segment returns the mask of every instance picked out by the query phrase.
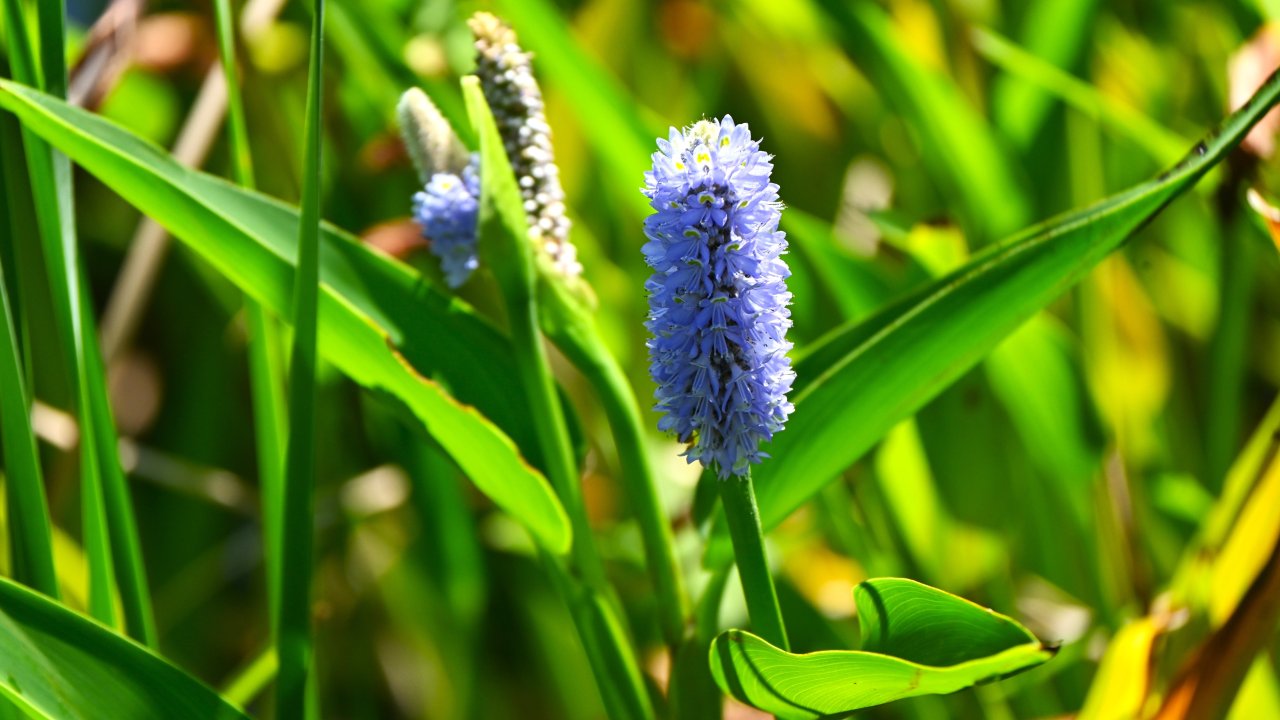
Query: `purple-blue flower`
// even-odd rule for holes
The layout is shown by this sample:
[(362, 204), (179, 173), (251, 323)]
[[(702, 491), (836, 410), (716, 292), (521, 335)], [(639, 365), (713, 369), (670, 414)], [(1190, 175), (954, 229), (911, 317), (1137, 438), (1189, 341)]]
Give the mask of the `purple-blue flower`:
[(480, 190), (478, 170), (479, 156), (474, 153), (460, 174), (444, 171), (433, 172), (423, 190), (413, 196), (413, 213), (429, 243), (430, 251), (439, 259), (447, 284), (454, 289), (461, 286), (479, 266), (477, 251), (477, 221)]
[(746, 124), (736, 124), (728, 115), (721, 120), (703, 120), (681, 131), (672, 128), (667, 140), (660, 139), (643, 191), (655, 212), (646, 219), (644, 256), (654, 272), (646, 284), (651, 309), (646, 324), (653, 336), (648, 343), (657, 409), (664, 414), (658, 426), (690, 444), (684, 456), (715, 467), (720, 478), (744, 474), (765, 455), (758, 448), (781, 429), (794, 406), (786, 399), (794, 377), (789, 358), (790, 297), (785, 281), (791, 272), (780, 256), (787, 250), (785, 234), (778, 229), (781, 210), (777, 185), (770, 182), (771, 157), (759, 149)]

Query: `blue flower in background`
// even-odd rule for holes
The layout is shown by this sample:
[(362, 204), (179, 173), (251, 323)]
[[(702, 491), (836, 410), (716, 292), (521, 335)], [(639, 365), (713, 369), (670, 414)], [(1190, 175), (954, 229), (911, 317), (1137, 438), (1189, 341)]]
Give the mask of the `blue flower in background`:
[(668, 140), (660, 140), (643, 191), (655, 212), (646, 219), (643, 253), (654, 273), (647, 282), (650, 310), (646, 326), (654, 335), (648, 343), (657, 409), (665, 414), (658, 425), (690, 445), (684, 456), (715, 468), (721, 478), (744, 474), (763, 457), (758, 447), (780, 431), (793, 408), (787, 398), (794, 376), (787, 353), (793, 345), (785, 339), (791, 323), (788, 307), (791, 296), (784, 282), (791, 272), (780, 256), (787, 250), (785, 234), (777, 229), (781, 212), (777, 185), (770, 182), (771, 157), (759, 149), (746, 124), (737, 125), (727, 116), (718, 121), (700, 121), (682, 132), (672, 127)]
[(478, 155), (474, 154), (459, 174), (443, 171), (433, 173), (422, 191), (414, 194), (413, 201), (414, 215), (428, 241), (430, 250), (439, 260), (447, 283), (453, 288), (461, 286), (479, 266), (477, 251), (477, 223), (479, 194)]
[(429, 244), (430, 251), (439, 259), (447, 283), (452, 289), (461, 286), (478, 267), (477, 242), (478, 203), (480, 195), (478, 154), (467, 152), (443, 115), (427, 95), (417, 88), (411, 88), (402, 95), (397, 107), (397, 115), (405, 145), (423, 184), (423, 190), (413, 195), (413, 214)]

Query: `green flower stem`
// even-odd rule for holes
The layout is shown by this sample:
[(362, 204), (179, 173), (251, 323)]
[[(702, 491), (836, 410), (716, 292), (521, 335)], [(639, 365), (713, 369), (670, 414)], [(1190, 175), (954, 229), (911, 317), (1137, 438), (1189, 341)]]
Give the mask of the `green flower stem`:
[(658, 597), (658, 608), (662, 630), (668, 645), (674, 648), (680, 641), (684, 630), (686, 604), (681, 580), (676, 562), (672, 532), (661, 506), (649, 457), (644, 448), (640, 414), (629, 385), (613, 358), (609, 357), (596, 365), (579, 366), (598, 393), (611, 427), (622, 470), (623, 486), (640, 527), (648, 569)]
[(587, 516), (566, 423), (548, 361), (539, 319), (534, 249), (529, 241), (517, 187), (491, 112), (476, 79), (473, 75), (462, 81), (469, 115), (480, 137), (484, 179), (480, 218), (481, 253), (501, 286), (512, 341), (517, 373), (533, 418), (544, 471), (568, 515), (573, 531), (572, 556), (584, 587), (578, 589), (559, 559), (542, 553), (554, 583), (570, 610), (612, 719), (652, 718), (653, 712), (639, 675), (638, 665), (622, 630), (617, 602), (607, 581)]
[(590, 587), (603, 590), (607, 587), (603, 564), (593, 541), (563, 410), (555, 391), (554, 381), (538, 324), (536, 304), (531, 295), (508, 292), (506, 299), (518, 375), (534, 417), (538, 418), (536, 434), (546, 473), (569, 516), (573, 531), (573, 554), (579, 571)]
[(640, 528), (649, 573), (658, 597), (658, 611), (665, 641), (674, 651), (683, 639), (687, 605), (675, 556), (671, 530), (662, 508), (648, 454), (643, 445), (643, 426), (640, 412), (630, 386), (620, 366), (606, 348), (592, 313), (572, 296), (563, 283), (544, 274), (539, 285), (543, 328), (547, 335), (591, 384), (605, 410), (618, 453), (623, 487)]
[(789, 651), (789, 644), (766, 556), (762, 530), (750, 473), (734, 475), (720, 481), (720, 493), (726, 516), (749, 614), (754, 629), (759, 636), (779, 648)]
[(640, 670), (627, 644), (626, 637), (607, 597), (575, 581), (559, 559), (541, 550), (540, 556), (554, 587), (569, 610), (590, 665), (608, 717), (612, 720), (652, 720), (655, 716)]

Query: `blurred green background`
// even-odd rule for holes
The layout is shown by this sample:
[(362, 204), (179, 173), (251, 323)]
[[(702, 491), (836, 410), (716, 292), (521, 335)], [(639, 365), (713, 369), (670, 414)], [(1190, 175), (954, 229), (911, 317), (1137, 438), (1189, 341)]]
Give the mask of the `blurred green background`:
[[(1276, 1), (918, 0), (652, 0), (450, 2), (329, 0), (324, 134), (324, 218), (438, 277), (408, 215), (417, 178), (400, 143), (393, 110), (402, 90), (420, 85), (468, 136), (457, 79), (474, 65), (466, 17), (481, 8), (505, 17), (534, 54), (585, 274), (599, 298), (601, 325), (648, 413), (641, 183), (652, 147), (634, 139), (728, 112), (773, 152), (791, 250), (795, 353), (963, 262), (971, 252), (1064, 210), (1087, 204), (1159, 173), (1225, 115), (1250, 62), (1266, 77), (1280, 57), (1265, 21), (1280, 14)], [(1280, 263), (1264, 222), (1243, 200), (1265, 146), (1234, 156), (956, 383), (769, 536), (795, 650), (857, 646), (851, 588), (866, 576), (905, 575), (1000, 609), (1064, 648), (1052, 663), (995, 686), (873, 709), (866, 717), (1052, 717), (1079, 712), (1093, 685), (1102, 708), (1124, 708), (1094, 681), (1110, 640), (1134, 618), (1158, 617), (1236, 458), (1280, 386)], [(596, 718), (603, 712), (569, 617), (536, 567), (528, 541), (388, 406), (322, 365), (319, 413), (317, 652), (325, 718)], [(165, 655), (217, 687), (261, 650), (268, 633), (241, 293), (176, 244), (109, 355), (112, 397), (123, 441)], [(211, 3), (114, 2), (108, 33), (100, 5), (72, 2), (73, 56), (106, 57), (72, 71), (86, 83), (85, 104), (166, 148), (210, 114), (195, 102), (216, 59)], [(298, 198), (309, 17), (299, 3), (257, 2), (240, 35), (244, 99), (260, 189), (292, 203)], [(605, 422), (582, 380), (562, 361), (556, 368), (585, 430), (588, 508), (653, 684), (662, 686), (668, 673), (637, 531), (616, 483), (617, 461)], [(79, 510), (64, 409), (73, 405), (47, 307), (26, 307), (36, 366), (37, 419), (63, 566), (76, 567)], [(78, 226), (98, 311), (115, 302), (140, 215), (92, 178), (77, 176)], [(701, 587), (699, 518), (691, 511), (699, 474), (655, 428), (650, 444), (690, 588)], [(1158, 695), (1213, 619), (1162, 619), (1158, 653), (1117, 660), (1116, 676)], [(1233, 718), (1280, 717), (1275, 628), (1239, 697)], [(483, 275), (462, 294), (483, 311), (499, 315), (494, 283)], [(226, 135), (217, 132), (202, 167), (229, 176)], [(1264, 551), (1275, 545), (1280, 518), (1263, 518), (1248, 541)], [(721, 624), (746, 621), (736, 583), (730, 583)]]

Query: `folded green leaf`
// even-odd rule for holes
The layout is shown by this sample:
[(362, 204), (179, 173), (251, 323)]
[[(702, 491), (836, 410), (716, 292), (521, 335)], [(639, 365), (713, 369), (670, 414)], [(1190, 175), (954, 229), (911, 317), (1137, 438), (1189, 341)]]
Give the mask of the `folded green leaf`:
[(88, 720), (105, 716), (136, 719), (207, 718), (214, 720), (245, 719), (245, 715), (199, 681), (139, 645), (78, 614), (11, 581), (0, 579), (0, 694), (30, 717), (63, 720)]
[[(319, 336), (321, 354), (359, 384), (402, 400), (482, 491), (521, 522), (552, 552), (566, 552), (571, 535), (565, 513), (539, 473), (525, 462), (515, 445), (488, 417), (532, 447), (529, 414), (516, 384), (509, 343), (460, 301), (451, 298), (405, 268), (366, 249), (340, 231), (327, 226), (322, 230)], [(267, 309), (280, 317), (289, 309), (299, 220), (296, 210), (202, 173), (181, 166), (155, 147), (102, 118), (18, 84), (0, 80), (0, 105), (167, 229)], [(425, 376), (439, 377), (451, 393)]]
[(824, 651), (805, 654), (788, 653), (743, 630), (728, 630), (714, 641), (709, 659), (716, 684), (739, 700), (788, 720), (798, 720), (843, 715), (864, 708), (919, 695), (949, 693), (1030, 669), (1052, 658), (1057, 649), (1044, 645), (1016, 621), (948, 593), (907, 579), (885, 578), (861, 582), (854, 594), (863, 636), (863, 651)]
[[(786, 428), (765, 450), (773, 457), (755, 473), (762, 524), (768, 529), (775, 526), (864, 453), (901, 419), (909, 417), (985, 356), (1032, 315), (1060, 295), (1220, 161), (1280, 99), (1280, 77), (1273, 75), (1254, 97), (1176, 166), (1159, 177), (1082, 210), (1073, 211), (1031, 228), (975, 256), (969, 263), (860, 323), (831, 333), (796, 364), (795, 411)], [(708, 552), (711, 563), (727, 562), (731, 553), (723, 524)]]

